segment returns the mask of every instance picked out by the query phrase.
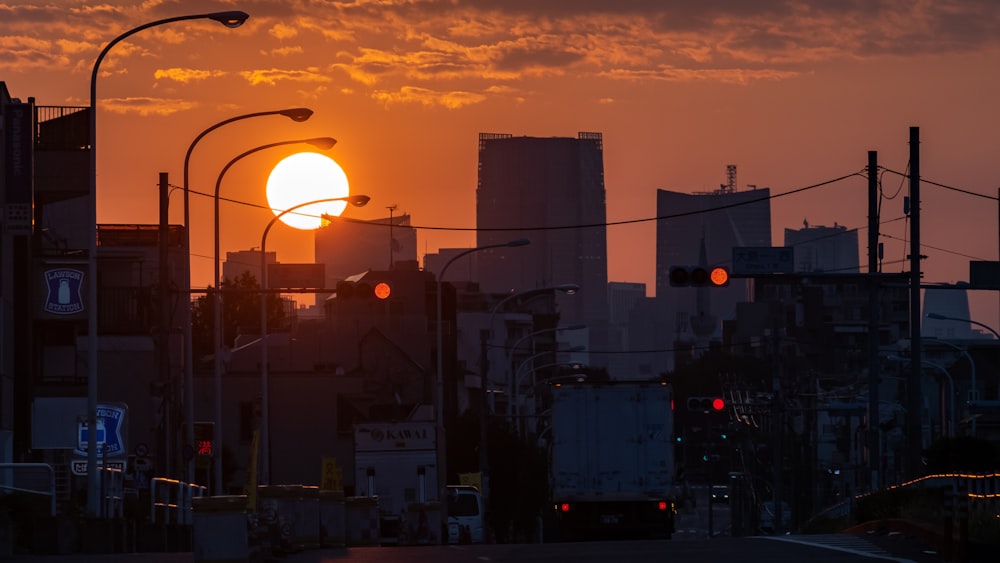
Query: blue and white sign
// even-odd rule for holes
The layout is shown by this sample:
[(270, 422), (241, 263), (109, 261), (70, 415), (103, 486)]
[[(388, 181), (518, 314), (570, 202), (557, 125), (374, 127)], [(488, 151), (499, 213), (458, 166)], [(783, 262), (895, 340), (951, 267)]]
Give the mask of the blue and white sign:
[(47, 289), (47, 295), (44, 305), (45, 312), (60, 315), (70, 315), (82, 312), (84, 308), (81, 290), (85, 272), (74, 268), (61, 267), (44, 271), (45, 282)]
[[(97, 431), (96, 438), (98, 445), (98, 455), (104, 457), (120, 457), (126, 455), (125, 430), (127, 407), (123, 405), (98, 404), (96, 412), (97, 422)], [(78, 447), (73, 453), (84, 456), (88, 454), (89, 434), (87, 420), (82, 420), (78, 426)]]

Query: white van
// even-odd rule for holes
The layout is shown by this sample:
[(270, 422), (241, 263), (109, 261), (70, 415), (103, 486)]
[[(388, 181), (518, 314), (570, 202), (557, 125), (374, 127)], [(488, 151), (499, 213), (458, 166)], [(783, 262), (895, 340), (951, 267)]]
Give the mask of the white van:
[(483, 543), (485, 538), (485, 525), (484, 504), (480, 493), (476, 487), (464, 485), (449, 485), (447, 494), (448, 544), (473, 543)]

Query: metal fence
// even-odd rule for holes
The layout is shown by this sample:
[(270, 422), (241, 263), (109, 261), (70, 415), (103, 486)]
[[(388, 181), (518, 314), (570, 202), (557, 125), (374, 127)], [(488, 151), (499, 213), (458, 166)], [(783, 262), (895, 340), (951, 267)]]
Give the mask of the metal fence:
[(12, 492), (19, 492), (47, 496), (50, 503), (50, 516), (56, 516), (56, 495), (55, 474), (51, 465), (44, 463), (0, 463), (0, 490)]

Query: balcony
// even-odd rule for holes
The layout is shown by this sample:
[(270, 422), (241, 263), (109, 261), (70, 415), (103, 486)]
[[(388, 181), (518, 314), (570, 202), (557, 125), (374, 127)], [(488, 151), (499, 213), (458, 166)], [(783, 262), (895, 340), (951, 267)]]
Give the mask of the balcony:
[(35, 106), (35, 184), (34, 199), (36, 204), (42, 205), (67, 199), (86, 196), (90, 188), (89, 108), (74, 106)]

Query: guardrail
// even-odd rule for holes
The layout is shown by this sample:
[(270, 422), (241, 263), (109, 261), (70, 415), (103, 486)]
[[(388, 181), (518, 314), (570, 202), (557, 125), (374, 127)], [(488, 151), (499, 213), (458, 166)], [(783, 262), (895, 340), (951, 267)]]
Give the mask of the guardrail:
[(105, 519), (112, 518), (122, 518), (124, 514), (124, 482), (122, 470), (117, 468), (99, 467), (100, 487), (102, 502), (100, 503), (101, 511), (100, 517)]
[[(0, 489), (48, 496), (50, 500), (50, 514), (53, 518), (56, 514), (56, 494), (55, 475), (52, 466), (46, 463), (0, 463)], [(40, 490), (42, 484), (33, 488), (28, 488), (29, 483), (23, 482), (23, 475), (17, 475), (26, 471), (32, 471), (36, 473), (44, 473), (48, 476), (36, 481), (40, 484), (43, 479), (47, 490)], [(18, 481), (21, 476), (22, 481)]]
[[(941, 488), (957, 492), (965, 491), (960, 501), (968, 501), (969, 511), (980, 512), (997, 511), (1000, 507), (1000, 473), (980, 474), (958, 473), (949, 473), (924, 476), (898, 485), (889, 486), (886, 490), (901, 489), (912, 487)], [(857, 495), (861, 498), (867, 495)]]
[(207, 487), (167, 478), (156, 477), (150, 481), (150, 522), (154, 525), (191, 525), (193, 521), (192, 498), (205, 496)]

